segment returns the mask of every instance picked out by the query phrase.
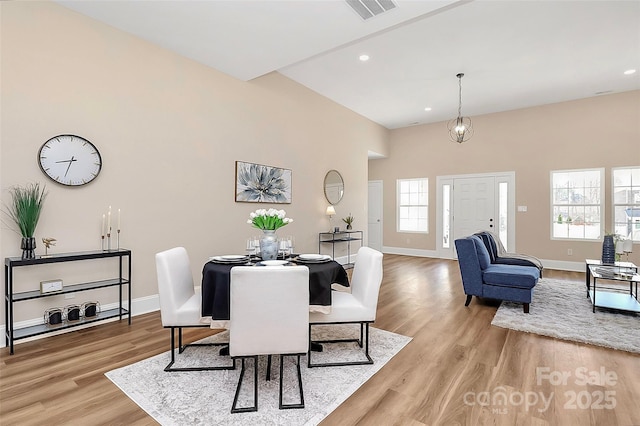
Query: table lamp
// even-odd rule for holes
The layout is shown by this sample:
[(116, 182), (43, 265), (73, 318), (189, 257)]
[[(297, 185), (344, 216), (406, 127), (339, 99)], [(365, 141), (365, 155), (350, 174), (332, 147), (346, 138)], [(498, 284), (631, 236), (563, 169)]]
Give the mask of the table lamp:
[(633, 244), (633, 240), (629, 239), (623, 241), (623, 251), (627, 258), (627, 263), (629, 259), (629, 254), (632, 253)]
[(616, 241), (615, 250), (616, 256), (617, 254), (616, 259), (620, 260), (621, 259), (621, 255), (624, 254), (624, 240), (620, 239)]
[(332, 223), (332, 216), (336, 214), (336, 213), (335, 209), (333, 205), (329, 205), (326, 209), (326, 215), (329, 216), (330, 229), (328, 230), (331, 232), (333, 232)]

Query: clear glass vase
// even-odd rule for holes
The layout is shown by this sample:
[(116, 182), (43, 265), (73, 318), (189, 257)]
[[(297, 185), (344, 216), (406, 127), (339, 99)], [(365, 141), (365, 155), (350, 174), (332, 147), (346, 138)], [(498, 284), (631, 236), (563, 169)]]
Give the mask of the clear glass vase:
[(260, 257), (264, 260), (276, 260), (278, 253), (278, 239), (275, 233), (275, 230), (263, 230), (263, 235), (259, 242), (260, 248)]

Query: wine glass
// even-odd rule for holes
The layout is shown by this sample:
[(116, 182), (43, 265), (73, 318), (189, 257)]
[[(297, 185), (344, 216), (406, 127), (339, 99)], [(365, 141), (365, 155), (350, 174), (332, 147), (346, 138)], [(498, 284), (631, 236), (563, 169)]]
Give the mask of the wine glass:
[(246, 250), (250, 256), (253, 255), (258, 255), (259, 241), (257, 237), (251, 237), (246, 240)]
[(255, 250), (255, 248), (253, 245), (253, 240), (252, 238), (248, 238), (246, 241), (246, 249), (245, 249), (249, 256), (253, 255)]
[(254, 248), (254, 253), (257, 257), (260, 253), (260, 237), (256, 236), (255, 236), (253, 237), (252, 238), (252, 244)]
[(290, 240), (286, 237), (279, 239), (279, 250), (281, 254), (282, 252), (283, 259), (289, 257), (290, 257), (291, 252), (291, 248), (290, 244), (291, 244)]
[(286, 238), (288, 242), (288, 251), (289, 257), (292, 257), (294, 252), (294, 237), (292, 236), (287, 236)]

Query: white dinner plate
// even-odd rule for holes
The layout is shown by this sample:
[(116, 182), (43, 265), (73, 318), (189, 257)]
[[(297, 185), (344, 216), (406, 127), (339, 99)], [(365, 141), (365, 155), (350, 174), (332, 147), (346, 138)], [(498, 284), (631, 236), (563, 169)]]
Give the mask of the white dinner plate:
[(301, 260), (322, 260), (330, 258), (331, 257), (327, 255), (315, 254), (301, 254), (297, 257)]
[(266, 266), (280, 266), (288, 264), (289, 262), (285, 260), (263, 260), (265, 261), (261, 261), (260, 264)]
[(223, 259), (224, 260), (235, 260), (246, 259), (249, 257), (246, 255), (224, 255), (219, 257)]
[(331, 257), (327, 255), (311, 254), (300, 254), (295, 260), (302, 263), (322, 263), (331, 261), (332, 259)]
[(237, 264), (241, 264), (245, 263), (249, 261), (249, 256), (243, 255), (225, 255), (223, 256), (214, 256), (209, 258), (209, 260), (218, 263)]

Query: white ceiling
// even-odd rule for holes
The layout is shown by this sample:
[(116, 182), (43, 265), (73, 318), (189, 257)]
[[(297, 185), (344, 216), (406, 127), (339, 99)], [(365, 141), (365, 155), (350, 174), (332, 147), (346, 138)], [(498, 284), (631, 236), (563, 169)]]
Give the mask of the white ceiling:
[[(155, 0), (88, 1), (54, 0), (58, 3), (243, 80), (249, 80), (273, 71), (277, 71), (340, 104), (390, 129), (451, 119), (457, 115), (458, 99), (457, 73), (463, 72), (462, 114), (470, 116), (640, 89), (640, 1), (525, 1), (515, 0), (413, 1), (395, 0), (397, 8), (365, 21), (342, 0), (266, 0), (256, 1), (234, 0), (179, 1)], [(366, 53), (371, 58), (362, 63), (357, 57)], [(638, 69), (634, 75), (623, 75), (627, 69)]]

